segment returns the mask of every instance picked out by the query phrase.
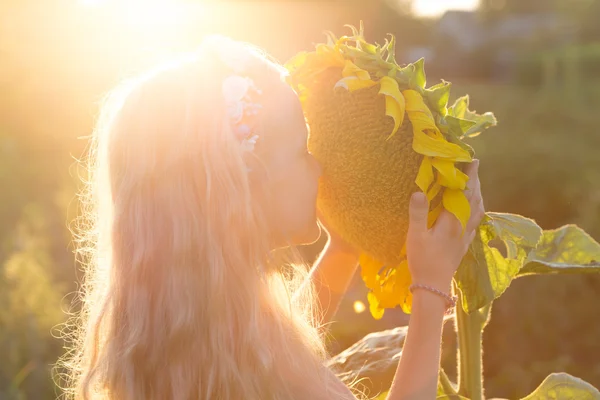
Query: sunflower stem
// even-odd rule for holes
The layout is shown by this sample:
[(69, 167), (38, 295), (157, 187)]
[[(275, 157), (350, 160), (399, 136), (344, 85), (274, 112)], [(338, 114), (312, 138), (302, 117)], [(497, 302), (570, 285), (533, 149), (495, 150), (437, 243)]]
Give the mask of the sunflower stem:
[(444, 370), (440, 368), (440, 372), (439, 377), (440, 384), (444, 391), (444, 394), (448, 395), (448, 396), (457, 394), (457, 390), (455, 388), (453, 384), (448, 377)]
[(460, 296), (458, 296), (455, 319), (456, 319), (456, 329), (458, 340), (458, 360), (459, 364), (458, 373), (458, 394), (473, 400), (484, 400), (483, 396), (482, 337), (483, 331), (489, 319), (491, 304), (469, 314), (464, 311), (462, 301)]

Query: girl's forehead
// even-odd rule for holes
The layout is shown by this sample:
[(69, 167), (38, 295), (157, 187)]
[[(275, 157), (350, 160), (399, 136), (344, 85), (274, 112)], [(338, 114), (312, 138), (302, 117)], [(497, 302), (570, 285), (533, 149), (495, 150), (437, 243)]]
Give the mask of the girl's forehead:
[(277, 86), (270, 97), (266, 100), (265, 108), (272, 118), (274, 123), (279, 123), (289, 121), (290, 119), (297, 120), (304, 120), (304, 116), (298, 96), (289, 86), (283, 84)]

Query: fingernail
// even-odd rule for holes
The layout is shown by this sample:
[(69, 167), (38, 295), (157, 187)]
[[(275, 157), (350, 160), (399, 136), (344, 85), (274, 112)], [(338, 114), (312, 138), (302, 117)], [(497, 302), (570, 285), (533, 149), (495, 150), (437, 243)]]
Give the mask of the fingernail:
[(480, 164), (480, 160), (478, 159), (475, 160), (476, 166), (475, 164), (477, 171), (478, 169)]
[(427, 199), (424, 193), (420, 192), (415, 192), (412, 196), (412, 200), (415, 204), (416, 205), (422, 206), (426, 204), (427, 203)]

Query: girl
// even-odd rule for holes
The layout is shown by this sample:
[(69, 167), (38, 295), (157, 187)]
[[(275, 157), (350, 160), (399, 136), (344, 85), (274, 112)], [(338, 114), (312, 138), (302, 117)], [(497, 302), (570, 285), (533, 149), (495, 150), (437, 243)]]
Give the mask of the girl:
[[(353, 392), (323, 366), (325, 355), (320, 324), (332, 316), (358, 265), (358, 254), (329, 229), (329, 243), (309, 273), (297, 263), (277, 263), (274, 250), (314, 242), (321, 235), (315, 208), (319, 166), (307, 149), (307, 130), (300, 103), (292, 89), (284, 83), (284, 69), (252, 46), (212, 36), (193, 54), (123, 84), (108, 97), (95, 130), (89, 157), (91, 177), (84, 197), (85, 223), (80, 225), (79, 250), (86, 267), (76, 342), (66, 364), (71, 372), (68, 393), (71, 398), (124, 400), (143, 399), (355, 399)], [(414, 294), (408, 339), (388, 399), (435, 399), (442, 324), (451, 279), (484, 213), (475, 163), (469, 166), (472, 217), (463, 236), (459, 222), (449, 213), (442, 214), (434, 228), (427, 230), (427, 202), (422, 192), (412, 197), (407, 251), (413, 282), (422, 285)]]

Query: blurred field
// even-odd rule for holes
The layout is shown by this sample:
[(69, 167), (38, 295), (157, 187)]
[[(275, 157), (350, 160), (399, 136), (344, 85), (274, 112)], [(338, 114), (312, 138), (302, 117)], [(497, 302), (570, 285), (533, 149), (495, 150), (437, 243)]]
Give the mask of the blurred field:
[[(102, 94), (127, 72), (153, 61), (134, 41), (123, 41), (113, 32), (102, 32), (80, 11), (62, 12), (60, 8), (69, 2), (61, 0), (38, 6), (29, 0), (0, 2), (0, 399), (53, 399), (58, 392), (51, 378), (51, 366), (64, 351), (59, 337), (79, 276), (73, 255), (69, 226), (77, 211), (76, 194), (79, 171), (75, 159), (82, 155)], [(454, 82), (453, 97), (470, 93), (474, 110), (495, 112), (500, 125), (472, 141), (481, 165), (482, 188), (487, 210), (518, 213), (535, 219), (545, 229), (575, 222), (600, 241), (600, 81), (591, 74), (578, 73), (546, 82), (541, 77), (542, 69), (529, 69), (502, 83), (488, 77), (452, 77), (449, 66), (439, 61), (429, 64), (436, 74)], [(600, 322), (597, 309), (600, 276), (550, 276), (518, 279), (495, 305), (492, 320), (483, 338), (487, 397), (519, 398), (530, 392), (549, 372), (566, 371), (600, 387)], [(352, 305), (357, 299), (366, 303), (364, 290), (358, 278), (341, 308), (337, 324), (332, 326), (332, 351), (343, 349), (366, 333), (405, 323), (407, 318), (398, 311), (376, 322), (365, 312), (357, 314)], [(323, 38), (320, 31), (327, 28), (342, 32), (342, 23), (355, 23), (356, 16), (361, 14), (361, 7), (314, 21), (299, 40), (293, 30), (282, 34), (278, 48), (268, 32), (252, 31), (252, 39), (277, 55), (281, 60)], [(377, 30), (398, 29), (399, 23), (379, 9), (371, 9), (365, 20), (382, 21)], [(446, 326), (444, 363), (451, 376), (454, 360), (452, 326)], [(199, 32), (178, 43), (182, 49), (198, 40)], [(319, 244), (304, 250), (309, 257), (314, 256)], [(413, 45), (426, 39), (411, 38)], [(296, 21), (297, 30), (303, 22)]]

